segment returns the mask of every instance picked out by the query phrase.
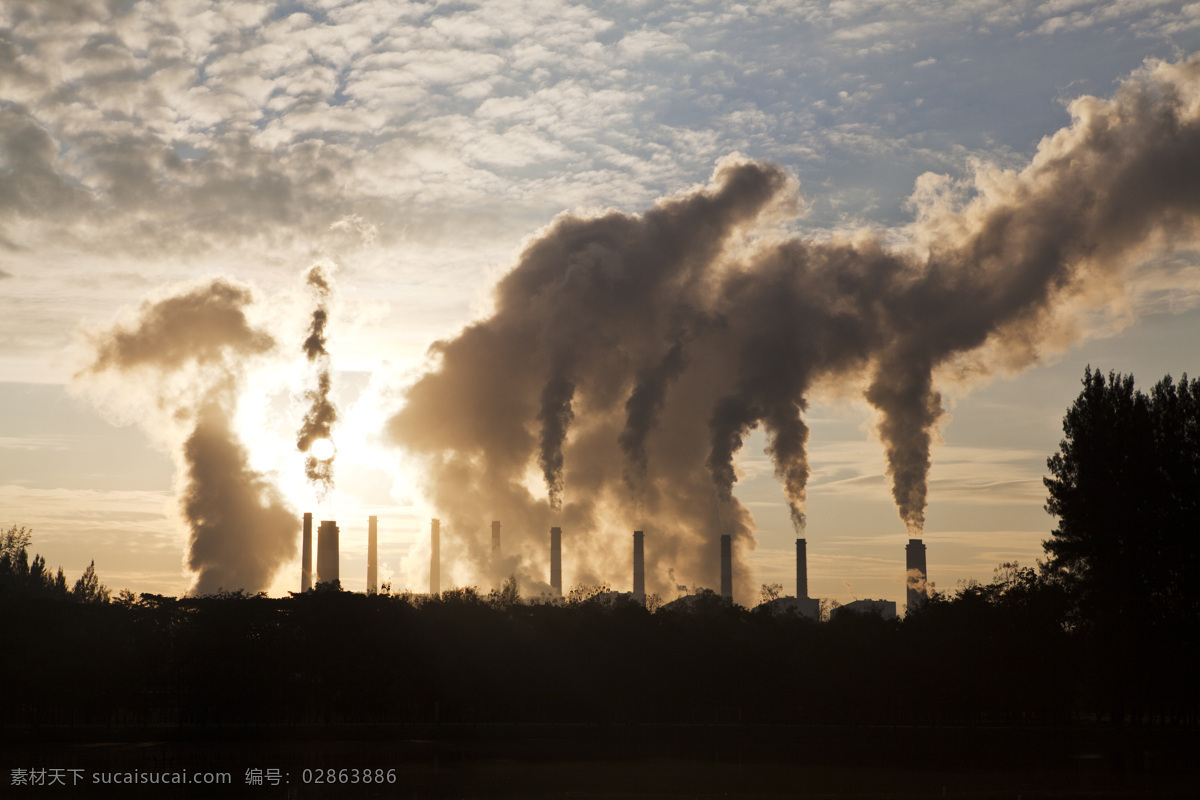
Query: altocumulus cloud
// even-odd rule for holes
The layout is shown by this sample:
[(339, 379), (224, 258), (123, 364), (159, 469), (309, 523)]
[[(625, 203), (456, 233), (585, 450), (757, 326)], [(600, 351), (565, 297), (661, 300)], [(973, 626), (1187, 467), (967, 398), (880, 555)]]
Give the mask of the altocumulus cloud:
[[(443, 235), (445, 218), (478, 220), (520, 214), (523, 228), (563, 207), (647, 204), (687, 176), (692, 181), (723, 154), (737, 150), (795, 166), (804, 180), (822, 180), (866, 157), (881, 159), (904, 182), (921, 170), (958, 168), (973, 154), (996, 155), (994, 146), (941, 140), (915, 111), (914, 64), (937, 60), (921, 80), (939, 95), (955, 96), (948, 74), (995, 73), (990, 44), (1019, 34), (1044, 39), (1051, 12), (1034, 3), (769, 3), (729, 9), (723, 3), (598, 5), (558, 2), (440, 6), (389, 2), (301, 2), (281, 10), (272, 4), (210, 0), (169, 3), (43, 2), (13, 0), (0, 9), (0, 139), (6, 172), (0, 191), (0, 240), (25, 248), (49, 241), (123, 253), (202, 253), (207, 249), (259, 245), (269, 252), (329, 243), (331, 223), (356, 213), (378, 227), (382, 242)], [(1194, 36), (1200, 20), (1181, 4), (1083, 4), (1054, 28), (1119, 21), (1143, 40)], [(850, 191), (833, 200), (862, 210), (874, 201)], [(956, 51), (974, 38), (988, 44), (969, 60)]]

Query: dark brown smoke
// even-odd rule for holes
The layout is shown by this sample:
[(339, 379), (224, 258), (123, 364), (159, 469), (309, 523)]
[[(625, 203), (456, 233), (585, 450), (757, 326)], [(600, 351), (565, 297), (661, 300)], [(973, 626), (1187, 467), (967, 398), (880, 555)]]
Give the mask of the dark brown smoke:
[(108, 370), (126, 371), (139, 368), (163, 371), (178, 370), (186, 364), (232, 367), (243, 355), (264, 353), (275, 345), (270, 335), (251, 327), (243, 311), (253, 300), (248, 288), (223, 279), (216, 280), (181, 294), (156, 301), (146, 301), (140, 306), (137, 324), (133, 327), (120, 326), (92, 338), (95, 357), (85, 372), (98, 373)]
[[(561, 502), (562, 525), (580, 550), (567, 583), (595, 582), (626, 573), (628, 522), (637, 516), (649, 530), (647, 590), (668, 592), (672, 568), (683, 582), (715, 584), (718, 534), (733, 533), (739, 555), (753, 545), (750, 516), (733, 495), (736, 455), (749, 432), (761, 425), (796, 528), (803, 529), (809, 467), (804, 413), (815, 386), (865, 386), (864, 397), (875, 409), (899, 516), (913, 535), (924, 526), (931, 442), (943, 409), (934, 377), (956, 370), (976, 374), (1020, 368), (1072, 340), (1061, 321), (1088, 303), (1108, 302), (1144, 258), (1178, 241), (1195, 241), (1200, 213), (1200, 59), (1149, 66), (1130, 79), (1110, 101), (1082, 98), (1071, 105), (1072, 124), (1042, 142), (1030, 166), (1018, 173), (981, 170), (959, 204), (922, 192), (909, 245), (891, 246), (867, 231), (821, 241), (773, 234), (774, 219), (795, 200), (788, 180), (774, 165), (730, 160), (720, 163), (710, 185), (663, 200), (643, 215), (561, 216), (530, 244), (496, 289), (495, 313), (431, 348), (438, 364), (408, 390), (404, 407), (388, 424), (394, 441), (429, 458), (431, 499), (460, 537), (457, 554), (488, 576), (479, 537), (492, 517), (505, 521), (507, 552), (516, 552), (531, 575), (545, 572), (544, 531)], [(533, 463), (541, 466), (544, 492), (526, 482)], [(744, 561), (735, 564), (735, 586), (746, 588)]]
[[(323, 307), (318, 307), (314, 312), (308, 335), (303, 344), (303, 349), (309, 361), (316, 361), (324, 357), (329, 357), (325, 347), (324, 329), (327, 321), (327, 310)], [(311, 279), (308, 284), (313, 285)]]
[(648, 457), (646, 447), (646, 440), (651, 431), (656, 427), (665, 402), (667, 388), (683, 371), (687, 363), (683, 340), (679, 339), (674, 342), (660, 361), (638, 373), (635, 385), (625, 405), (625, 424), (618, 441), (626, 460), (623, 476), (639, 515), (645, 505), (648, 475)]
[[(394, 439), (429, 457), (429, 492), (454, 535), (443, 542), (443, 557), (470, 559), (485, 586), (499, 578), (487, 555), (486, 530), (491, 518), (505, 522), (505, 552), (520, 558), (530, 587), (544, 573), (546, 530), (560, 524), (573, 545), (563, 558), (567, 581), (597, 583), (613, 578), (615, 564), (627, 565), (631, 499), (622, 474), (639, 475), (642, 454), (652, 473), (643, 490), (647, 520), (662, 518), (661, 526), (649, 525), (663, 574), (673, 565), (690, 575), (702, 574), (711, 559), (701, 551), (711, 541), (715, 577), (717, 520), (701, 439), (688, 430), (680, 443), (659, 451), (668, 435), (646, 438), (658, 402), (652, 396), (631, 401), (633, 376), (648, 375), (668, 363), (651, 394), (670, 396), (665, 384), (686, 379), (689, 371), (671, 365), (685, 354), (669, 358), (694, 310), (711, 306), (711, 269), (742, 229), (784, 196), (785, 175), (772, 165), (722, 163), (713, 186), (664, 201), (641, 217), (612, 212), (593, 220), (563, 216), (523, 252), (520, 263), (496, 288), (496, 314), (431, 348), (441, 365), (408, 390), (406, 406), (388, 425)], [(671, 431), (704, 425), (712, 380), (703, 380), (688, 412), (677, 405)], [(526, 470), (532, 463), (541, 466), (543, 491), (526, 484)], [(748, 514), (732, 513), (740, 534), (748, 533)], [(627, 416), (634, 416), (626, 441), (627, 459), (619, 442)], [(559, 517), (556, 509), (564, 485), (571, 487)]]
[(562, 375), (555, 375), (545, 385), (541, 394), (541, 409), (537, 418), (541, 425), (540, 449), (538, 457), (548, 491), (548, 500), (552, 511), (560, 511), (564, 487), (562, 450), (570, 424), (574, 418), (571, 403), (575, 389), (574, 384)]
[(247, 287), (219, 278), (142, 305), (135, 321), (92, 336), (93, 358), (77, 378), (85, 383), (111, 376), (119, 378), (119, 389), (125, 399), (135, 395), (148, 400), (191, 429), (179, 452), (185, 472), (180, 507), (190, 530), (187, 563), (195, 575), (191, 593), (206, 594), (219, 589), (257, 591), (267, 590), (277, 569), (294, 556), (298, 518), (263, 476), (250, 468), (243, 445), (230, 427), (245, 364), (252, 357), (267, 353), (275, 346), (272, 337), (248, 323), (245, 312), (254, 297)]
[(315, 486), (319, 497), (324, 498), (333, 487), (333, 473), (334, 457), (322, 461), (309, 454), (312, 444), (319, 439), (332, 439), (332, 428), (338, 418), (337, 409), (330, 399), (331, 383), (329, 354), (326, 348), (325, 329), (328, 318), (327, 304), (331, 291), (329, 279), (322, 266), (318, 264), (310, 268), (306, 276), (306, 283), (313, 291), (316, 301), (307, 337), (302, 346), (309, 363), (316, 369), (315, 387), (306, 391), (304, 397), (308, 405), (297, 439), (297, 449), (306, 454), (305, 469), (307, 480)]
[(214, 396), (198, 409), (195, 427), (182, 449), (189, 468), (189, 479), (182, 501), (183, 510), (190, 524), (188, 566), (196, 575), (192, 591), (196, 594), (210, 594), (222, 589), (258, 591), (268, 588), (277, 569), (295, 556), (296, 515), (285, 503), (274, 486), (260, 474), (248, 468), (245, 449), (231, 430), (224, 400)]

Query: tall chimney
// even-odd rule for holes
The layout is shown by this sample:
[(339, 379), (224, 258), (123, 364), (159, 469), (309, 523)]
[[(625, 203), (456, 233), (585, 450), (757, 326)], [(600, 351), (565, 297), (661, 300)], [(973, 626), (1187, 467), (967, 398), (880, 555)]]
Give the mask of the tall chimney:
[(431, 519), (431, 553), (430, 572), (429, 591), (430, 595), (435, 596), (440, 595), (440, 521), (437, 519)]
[(499, 521), (492, 521), (491, 525), (492, 541), (492, 551), (494, 559), (499, 557), (500, 551), (500, 531), (501, 525)]
[(312, 513), (303, 513), (302, 565), (301, 592), (308, 592), (312, 587)]
[(721, 597), (732, 600), (732, 536), (727, 534), (721, 536)]
[(321, 521), (318, 533), (317, 564), (317, 583), (329, 583), (339, 580), (339, 530), (335, 521)]
[(376, 594), (378, 589), (377, 582), (377, 516), (369, 516), (368, 546), (367, 567), (367, 594)]
[(926, 597), (924, 590), (925, 583), (927, 579), (926, 554), (926, 547), (920, 539), (910, 539), (906, 547), (906, 561), (907, 611), (911, 612), (922, 605)]
[(797, 586), (796, 593), (796, 597), (803, 599), (808, 598), (807, 570), (806, 549), (806, 540), (799, 537), (796, 541), (796, 580)]
[(561, 528), (556, 526), (550, 529), (550, 584), (558, 596), (562, 596), (561, 553)]
[(636, 599), (645, 600), (644, 561), (644, 531), (633, 531), (633, 593)]

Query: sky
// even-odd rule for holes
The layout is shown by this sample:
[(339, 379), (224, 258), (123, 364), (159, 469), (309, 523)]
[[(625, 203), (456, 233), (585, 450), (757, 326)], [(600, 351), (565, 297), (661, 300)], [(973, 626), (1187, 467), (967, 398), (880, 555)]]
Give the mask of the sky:
[[(343, 585), (363, 588), (368, 514), (380, 517), (380, 579), (421, 593), (428, 586), (429, 518), (448, 515), (444, 487), (431, 485), (430, 442), (401, 424), (409, 390), (450, 364), (428, 350), (505, 311), (493, 289), (566, 219), (595, 219), (613, 210), (636, 220), (667, 201), (719, 190), (721, 164), (772, 163), (787, 180), (760, 240), (872, 241), (909, 249), (940, 228), (921, 217), (941, 201), (961, 209), (1048, 153), (1089, 94), (1106, 103), (1131, 82), (1156, 81), (1155, 64), (1181, 64), (1200, 48), (1200, 3), (1122, 2), (555, 2), (2, 2), (0, 13), (0, 525), (33, 528), (33, 549), (74, 578), (92, 561), (109, 587), (176, 595), (207, 584), (207, 563), (189, 542), (240, 500), (196, 491), (202, 444), (228, 445), (264, 509), (340, 522)], [(1035, 562), (1051, 529), (1042, 478), (1086, 366), (1134, 374), (1144, 389), (1165, 375), (1200, 374), (1200, 259), (1188, 234), (1131, 254), (1044, 344), (958, 375), (935, 374), (944, 412), (934, 427), (924, 526), (930, 580), (941, 590), (990, 575), (1000, 561)], [(806, 397), (808, 586), (813, 597), (904, 599), (904, 547), (911, 532), (895, 506), (877, 409), (863, 399), (862, 375), (817, 384)], [(738, 602), (752, 605), (765, 582), (794, 591), (794, 524), (761, 426), (736, 451), (736, 504), (750, 513), (739, 541)], [(309, 481), (296, 439), (322, 372), (303, 347), (320, 307), (337, 454), (331, 491)], [(613, 556), (584, 557), (564, 531), (564, 581), (630, 588), (624, 518), (575, 543)], [(248, 579), (275, 596), (299, 589), (298, 526), (273, 538), (274, 556)], [(717, 571), (678, 554), (679, 563), (655, 562), (653, 586), (671, 600), (679, 585), (715, 587)], [(479, 532), (454, 519), (442, 542), (461, 541), (463, 557), (443, 564), (442, 586), (496, 580), (466, 554)], [(180, 299), (204, 295), (250, 338), (206, 340)], [(530, 496), (548, 499), (536, 462), (528, 462)], [(513, 553), (522, 576), (538, 573), (542, 562)], [(234, 535), (212, 559), (236, 558), (240, 540)], [(308, 281), (314, 267), (329, 278), (325, 295)], [(571, 431), (564, 515), (571, 518)], [(647, 525), (647, 561), (654, 561), (654, 526)], [(186, 355), (169, 348), (172, 338), (194, 343)], [(261, 516), (249, 537), (276, 524)]]

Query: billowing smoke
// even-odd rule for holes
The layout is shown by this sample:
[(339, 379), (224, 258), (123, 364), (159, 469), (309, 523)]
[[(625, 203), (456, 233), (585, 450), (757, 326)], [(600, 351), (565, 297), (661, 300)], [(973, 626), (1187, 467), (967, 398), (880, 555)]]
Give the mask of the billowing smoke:
[[(329, 398), (331, 385), (329, 353), (326, 348), (325, 329), (328, 318), (328, 302), (331, 290), (329, 279), (322, 265), (318, 264), (310, 268), (306, 276), (306, 283), (313, 292), (316, 303), (307, 337), (302, 346), (309, 364), (316, 370), (315, 387), (306, 391), (304, 397), (308, 405), (297, 439), (297, 449), (306, 454), (305, 469), (307, 478), (316, 488), (318, 496), (323, 499), (333, 487), (334, 452), (332, 448), (332, 427), (338, 417), (337, 409)], [(323, 440), (328, 443), (326, 452), (311, 452), (315, 443)]]
[[(691, 346), (704, 344), (721, 356), (722, 326), (716, 321), (696, 333), (694, 319), (713, 304), (713, 270), (735, 235), (773, 204), (785, 199), (786, 177), (775, 167), (729, 162), (719, 168), (714, 186), (664, 201), (641, 218), (613, 212), (592, 220), (563, 215), (525, 250), (518, 266), (498, 283), (495, 315), (432, 347), (440, 365), (408, 390), (406, 407), (390, 421), (390, 433), (409, 448), (429, 456), (430, 497), (454, 535), (443, 539), (443, 559), (470, 559), (480, 580), (493, 585), (503, 578), (489, 560), (488, 520), (505, 521), (505, 554), (519, 555), (526, 567), (524, 587), (545, 576), (548, 527), (563, 526), (565, 579), (593, 585), (629, 571), (632, 500), (623, 476), (643, 481), (648, 562), (695, 575), (717, 560), (716, 522), (711, 479), (704, 468), (705, 445), (694, 429), (703, 429), (718, 375), (727, 367), (710, 359), (687, 370), (670, 363), (688, 361)], [(748, 534), (748, 514), (728, 515), (738, 534)], [(633, 377), (647, 376), (643, 394), (633, 400)], [(527, 481), (527, 469), (540, 465), (540, 488)], [(628, 417), (630, 434), (625, 438), (626, 459), (620, 441)]]
[[(934, 376), (954, 370), (977, 375), (1027, 366), (1045, 349), (1069, 345), (1071, 310), (1114, 299), (1130, 270), (1166, 245), (1195, 239), (1200, 213), (1200, 58), (1181, 64), (1152, 64), (1129, 80), (1110, 101), (1086, 97), (1071, 103), (1072, 124), (1042, 142), (1031, 164), (1020, 173), (985, 169), (955, 187), (949, 180), (923, 175), (912, 201), (919, 215), (902, 245), (888, 245), (878, 234), (858, 232), (825, 240), (782, 237), (772, 226), (794, 200), (794, 188), (777, 166), (732, 159), (720, 162), (709, 185), (661, 201), (643, 215), (561, 216), (527, 246), (516, 267), (497, 284), (493, 315), (432, 346), (436, 363), (410, 390), (388, 429), (396, 442), (429, 458), (431, 500), (461, 535), (460, 550), (486, 575), (482, 543), (487, 518), (503, 519), (533, 572), (545, 569), (544, 530), (561, 503), (562, 524), (573, 531), (575, 582), (626, 573), (629, 520), (645, 519), (648, 590), (666, 590), (673, 568), (685, 581), (715, 584), (718, 534), (733, 533), (739, 554), (753, 544), (750, 515), (734, 496), (736, 454), (750, 431), (761, 425), (795, 525), (803, 528), (809, 469), (804, 413), (815, 386), (865, 387), (864, 398), (875, 408), (898, 514), (913, 536), (924, 525), (931, 442), (943, 409)], [(534, 462), (541, 466), (544, 491), (527, 478)], [(734, 583), (745, 591), (745, 562), (737, 561)]]
[(180, 508), (190, 530), (187, 563), (195, 575), (191, 593), (206, 594), (220, 590), (267, 590), (277, 569), (294, 556), (298, 518), (268, 481), (249, 466), (245, 449), (230, 426), (244, 365), (251, 358), (273, 350), (274, 339), (249, 323), (244, 310), (254, 301), (249, 288), (219, 277), (141, 306), (135, 320), (91, 337), (92, 359), (77, 377), (82, 383), (95, 385), (112, 378), (124, 402), (147, 400), (169, 420), (189, 430), (177, 454), (184, 465)]
[(561, 375), (555, 375), (544, 385), (541, 396), (541, 410), (538, 416), (541, 427), (539, 461), (548, 491), (548, 501), (552, 510), (561, 511), (562, 497), (564, 488), (562, 448), (566, 438), (568, 428), (574, 417), (571, 404), (575, 389), (574, 384)]
[(926, 597), (932, 597), (936, 588), (935, 584), (928, 581), (925, 575), (918, 569), (910, 569), (905, 572), (905, 580), (906, 590), (915, 592)]
[(646, 438), (656, 427), (665, 402), (667, 386), (681, 374), (686, 365), (684, 340), (676, 340), (658, 364), (643, 370), (637, 375), (633, 390), (625, 404), (626, 420), (618, 441), (626, 460), (624, 478), (639, 517), (644, 510), (648, 476), (648, 457), (646, 447)]
[(267, 590), (277, 569), (295, 555), (296, 514), (286, 506), (274, 486), (261, 475), (248, 467), (245, 449), (230, 429), (228, 410), (220, 399), (211, 396), (197, 411), (195, 427), (184, 446), (183, 453), (189, 468), (189, 481), (183, 496), (182, 507), (191, 527), (188, 567), (197, 574), (192, 592), (206, 595), (221, 589)]

